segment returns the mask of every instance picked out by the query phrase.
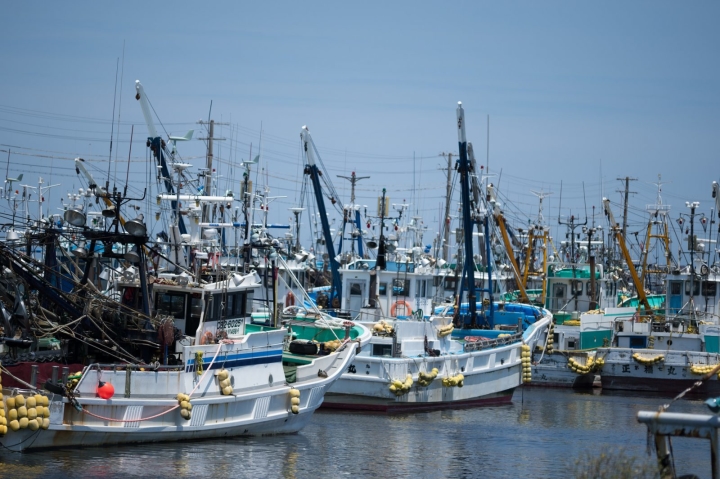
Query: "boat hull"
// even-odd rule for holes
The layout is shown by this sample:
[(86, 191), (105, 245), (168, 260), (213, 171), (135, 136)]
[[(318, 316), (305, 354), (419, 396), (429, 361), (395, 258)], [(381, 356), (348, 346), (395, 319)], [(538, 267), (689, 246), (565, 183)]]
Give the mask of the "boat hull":
[(545, 353), (540, 360), (539, 363), (532, 366), (532, 380), (525, 386), (536, 387), (554, 387), (563, 388), (586, 389), (600, 386), (599, 377), (595, 372), (580, 374), (573, 372), (568, 365), (568, 360), (571, 356), (583, 364), (587, 362), (588, 352), (582, 352), (577, 353), (569, 352), (554, 352), (549, 354)]
[[(164, 428), (160, 427), (153, 431), (129, 432), (116, 431), (104, 432), (92, 431), (96, 428), (75, 427), (69, 430), (56, 429), (51, 426), (48, 430), (31, 431), (27, 429), (9, 433), (2, 441), (4, 447), (14, 452), (25, 452), (57, 448), (110, 446), (124, 444), (183, 441), (226, 438), (240, 436), (259, 436), (296, 433), (306, 426), (312, 416), (313, 410), (295, 414), (280, 414), (277, 418), (255, 422), (239, 422), (238, 424), (215, 429), (184, 427), (176, 428), (170, 427)], [(113, 429), (122, 429), (121, 425)]]
[[(696, 365), (717, 366), (720, 362), (720, 354), (695, 351), (672, 351), (649, 349), (609, 348), (598, 350), (598, 356), (605, 356), (605, 363), (601, 372), (602, 386), (604, 390), (621, 390), (678, 394), (700, 380), (703, 376), (691, 373), (691, 366)], [(713, 375), (693, 389), (692, 393), (713, 394), (720, 394), (720, 382), (717, 375)], [(645, 358), (651, 358), (662, 356), (663, 359), (652, 364), (642, 364), (632, 357), (636, 353)]]
[(514, 390), (510, 389), (478, 398), (452, 401), (428, 402), (411, 402), (395, 401), (390, 399), (376, 398), (364, 396), (328, 393), (321, 407), (323, 409), (337, 409), (363, 411), (369, 411), (389, 413), (400, 413), (462, 408), (467, 407), (477, 407), (503, 405), (511, 402)]
[[(546, 318), (525, 334), (522, 341), (468, 351), (458, 350), (436, 356), (410, 354), (400, 357), (377, 356), (372, 354), (373, 348), (365, 348), (362, 354), (357, 355), (338, 381), (332, 385), (325, 397), (322, 408), (391, 412), (414, 411), (503, 404), (511, 401), (513, 391), (523, 383), (522, 353), (524, 347), (533, 348), (549, 322)], [(394, 381), (407, 381), (410, 377), (413, 383), (404, 394), (396, 395), (390, 388)], [(443, 385), (443, 378), (459, 377), (463, 376), (462, 385)], [(422, 385), (420, 381), (421, 374), (425, 376), (435, 370), (437, 374), (428, 384)], [(449, 351), (450, 338), (446, 337), (438, 344)]]

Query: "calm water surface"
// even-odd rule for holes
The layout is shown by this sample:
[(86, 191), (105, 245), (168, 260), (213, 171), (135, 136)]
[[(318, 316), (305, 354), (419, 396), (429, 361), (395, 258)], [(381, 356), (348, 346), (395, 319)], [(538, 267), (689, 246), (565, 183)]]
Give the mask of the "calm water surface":
[[(516, 391), (512, 405), (393, 416), (328, 412), (317, 412), (310, 425), (297, 435), (74, 450), (59, 450), (42, 453), (14, 454), (0, 451), (0, 477), (24, 478), (73, 477), (123, 478), (128, 477), (214, 478), (275, 477), (282, 478), (385, 477), (439, 478), (448, 477), (524, 478), (570, 478), (569, 466), (586, 451), (595, 452), (606, 446), (620, 447), (632, 455), (645, 456), (647, 441), (646, 428), (636, 421), (637, 410), (654, 410), (669, 399), (655, 396), (644, 397), (531, 388)], [(709, 441), (694, 439), (674, 439), (673, 447), (679, 472), (710, 476)], [(709, 413), (701, 400), (683, 400), (673, 404), (671, 411)]]

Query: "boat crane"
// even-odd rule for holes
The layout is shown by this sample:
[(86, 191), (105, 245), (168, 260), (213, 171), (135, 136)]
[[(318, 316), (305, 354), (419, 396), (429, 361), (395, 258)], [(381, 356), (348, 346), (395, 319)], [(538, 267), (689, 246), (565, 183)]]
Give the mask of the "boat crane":
[(342, 284), (339, 272), (339, 263), (335, 256), (335, 250), (328, 220), (320, 183), (320, 172), (315, 162), (315, 153), (312, 139), (307, 126), (303, 126), (301, 130), (301, 137), (307, 162), (303, 173), (310, 176), (322, 225), (322, 228), (332, 275), (332, 284), (328, 297), (329, 303), (331, 306), (334, 298), (341, 300), (342, 296)]
[[(140, 101), (140, 104), (148, 129), (150, 135), (147, 140), (147, 145), (151, 150), (161, 172), (163, 181), (167, 192), (171, 195), (175, 193), (165, 155), (167, 153), (165, 142), (158, 134), (153, 122), (148, 102), (142, 85), (139, 80), (136, 80), (136, 100)], [(173, 152), (175, 148), (176, 141), (185, 140), (189, 140), (192, 136), (192, 130), (184, 137), (171, 137), (170, 139), (173, 143)], [(178, 226), (181, 234), (186, 234), (187, 230), (183, 218), (179, 216), (178, 221)], [(173, 211), (176, 211), (177, 206), (175, 200), (172, 200), (171, 206)]]
[(610, 207), (610, 200), (606, 198), (603, 198), (603, 204), (605, 213), (608, 217), (610, 223), (611, 229), (615, 233), (616, 239), (621, 249), (621, 251), (626, 262), (638, 295), (639, 302), (643, 305), (647, 314), (652, 314), (652, 309), (645, 293), (642, 281), (638, 276), (631, 257), (625, 243), (625, 238), (623, 237), (621, 227), (616, 223)]

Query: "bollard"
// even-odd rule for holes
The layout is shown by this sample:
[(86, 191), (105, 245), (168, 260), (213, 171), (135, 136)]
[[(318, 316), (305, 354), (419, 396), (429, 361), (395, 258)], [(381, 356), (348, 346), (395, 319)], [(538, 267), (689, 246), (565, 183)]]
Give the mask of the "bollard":
[(62, 383), (63, 385), (67, 384), (68, 380), (69, 372), (69, 367), (63, 367), (62, 370)]
[(51, 381), (53, 383), (57, 384), (58, 380), (59, 368), (59, 366), (52, 366)]

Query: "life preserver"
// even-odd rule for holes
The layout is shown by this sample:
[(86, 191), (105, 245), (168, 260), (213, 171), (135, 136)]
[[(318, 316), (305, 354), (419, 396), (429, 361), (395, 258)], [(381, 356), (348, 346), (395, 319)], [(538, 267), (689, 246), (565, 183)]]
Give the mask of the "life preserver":
[(213, 340), (213, 334), (211, 331), (207, 331), (201, 336), (200, 340), (200, 344), (203, 345), (208, 344), (212, 344)]
[(290, 306), (294, 306), (295, 302), (295, 298), (293, 293), (291, 292), (293, 291), (288, 291), (285, 298), (285, 305), (286, 307)]
[(392, 317), (396, 317), (396, 313), (398, 306), (400, 306), (404, 308), (406, 313), (404, 316), (411, 316), (413, 312), (411, 305), (406, 301), (402, 300), (398, 300), (392, 305), (390, 310), (390, 314)]

